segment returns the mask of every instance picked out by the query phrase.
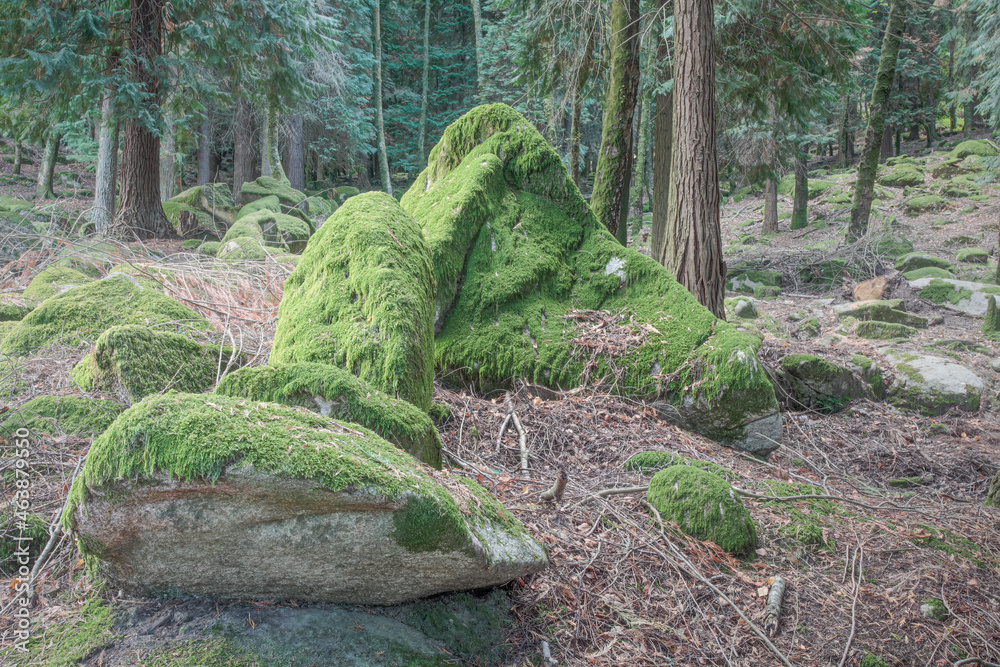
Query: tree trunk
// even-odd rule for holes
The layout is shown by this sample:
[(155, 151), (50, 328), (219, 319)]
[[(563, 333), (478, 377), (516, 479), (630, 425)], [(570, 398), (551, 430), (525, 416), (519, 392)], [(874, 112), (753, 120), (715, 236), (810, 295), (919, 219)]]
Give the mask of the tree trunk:
[(391, 179), (388, 165), (386, 147), (382, 101), (382, 59), (380, 13), (380, 0), (375, 0), (374, 6), (373, 27), (375, 66), (374, 89), (376, 119), (378, 165), (383, 190), (389, 194), (393, 194)]
[(421, 101), (421, 108), (418, 139), (419, 164), (423, 165), (427, 158), (425, 150), (425, 142), (427, 119), (429, 92), (428, 84), (429, 74), (429, 33), (431, 4), (430, 0), (426, 0), (425, 5), (423, 32), (422, 86)]
[(570, 176), (574, 183), (580, 186), (580, 148), (579, 139), (581, 118), (582, 100), (579, 99), (579, 85), (573, 90), (569, 148)]
[(669, 191), (671, 176), (672, 154), (673, 93), (657, 94), (653, 149), (652, 221), (650, 241), (650, 255), (663, 265), (666, 261), (667, 243), (666, 227), (669, 204)]
[(639, 0), (612, 0), (610, 33), (611, 37), (611, 62), (605, 92), (601, 147), (599, 151), (597, 168), (590, 203), (596, 217), (625, 246), (627, 238), (627, 210), (632, 161), (633, 116), (637, 97), (639, 77), (639, 28), (640, 6)]
[(263, 176), (272, 177), (279, 181), (288, 182), (288, 180), (281, 163), (280, 154), (278, 146), (278, 123), (279, 111), (275, 102), (268, 105), (265, 131), (263, 136), (262, 147), (261, 172)]
[(118, 136), (119, 130), (114, 111), (114, 96), (109, 89), (102, 100), (102, 112), (98, 145), (98, 157), (96, 169), (94, 204), (89, 217), (98, 233), (102, 233), (115, 217), (115, 190), (117, 171)]
[(633, 238), (640, 233), (643, 219), (643, 194), (645, 190), (648, 126), (652, 122), (649, 97), (644, 95), (639, 111), (640, 119), (637, 147), (630, 207), (635, 217), (633, 221)]
[(477, 69), (476, 102), (480, 101), (483, 78), (482, 49), (482, 24), (480, 0), (471, 0), (475, 38), (475, 50)]
[(23, 150), (21, 141), (14, 141), (14, 149), (15, 151), (12, 169), (12, 175), (20, 175), (22, 160), (22, 152)]
[(206, 111), (203, 115), (198, 134), (198, 172), (196, 185), (206, 185), (211, 179), (211, 149), (210, 136), (211, 128), (209, 116)]
[(174, 196), (176, 183), (175, 173), (176, 169), (176, 124), (171, 112), (164, 110), (164, 129), (161, 143), (160, 166), (160, 197), (162, 203)]
[(905, 0), (891, 0), (888, 23), (883, 42), (879, 65), (872, 96), (871, 115), (865, 141), (865, 147), (859, 166), (854, 198), (847, 240), (856, 240), (862, 237), (868, 229), (880, 151), (879, 140), (884, 134), (885, 122), (905, 20)]
[(256, 143), (254, 139), (257, 130), (255, 114), (251, 105), (242, 94), (238, 94), (235, 107), (234, 134), (234, 151), (233, 155), (234, 169), (233, 198), (237, 205), (242, 203), (242, 187), (244, 183), (255, 181), (258, 165)]
[(790, 229), (794, 230), (803, 228), (807, 226), (808, 186), (808, 177), (806, 156), (800, 154), (796, 156), (794, 163), (795, 182), (793, 208), (790, 225)]
[(893, 133), (891, 125), (885, 123), (882, 132), (880, 147), (879, 161), (883, 163), (890, 157), (893, 157)]
[(778, 233), (778, 206), (777, 183), (773, 178), (768, 178), (765, 184), (765, 194), (764, 213), (762, 231), (762, 236), (772, 235)]
[(927, 137), (927, 148), (932, 148), (937, 139), (936, 118), (936, 110), (937, 100), (933, 90), (931, 90), (928, 95), (929, 118), (925, 125)]
[[(124, 127), (120, 208), (115, 218), (105, 231), (108, 236), (122, 240), (145, 239), (170, 235), (173, 230), (163, 211), (159, 197), (159, 137), (140, 124), (129, 120)], [(150, 114), (156, 118), (160, 89), (159, 82), (149, 67), (161, 54), (161, 34), (162, 0), (130, 0), (130, 19), (128, 38), (129, 49), (135, 55), (130, 60), (129, 80), (146, 94)]]
[(292, 134), (289, 146), (289, 178), (292, 188), (301, 191), (305, 191), (305, 172), (304, 157), (303, 134), (303, 120), (301, 114), (297, 113), (292, 115)]
[[(949, 44), (948, 79), (948, 86), (949, 90), (954, 90), (954, 68), (955, 40), (953, 39)], [(957, 130), (957, 104), (953, 99), (949, 106), (949, 124), (951, 133)]]
[(46, 137), (46, 139), (42, 161), (39, 166), (37, 177), (36, 191), (35, 196), (38, 199), (52, 199), (56, 198), (54, 193), (52, 184), (55, 166), (60, 144), (61, 136), (54, 131), (50, 131)]

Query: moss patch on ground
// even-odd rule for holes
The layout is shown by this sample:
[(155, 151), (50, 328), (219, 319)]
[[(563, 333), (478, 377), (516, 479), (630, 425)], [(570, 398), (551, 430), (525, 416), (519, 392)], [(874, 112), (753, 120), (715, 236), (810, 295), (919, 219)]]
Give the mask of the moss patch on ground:
[(928, 211), (938, 210), (944, 207), (947, 202), (943, 197), (935, 194), (924, 194), (914, 196), (904, 202), (904, 207), (907, 213), (911, 215), (916, 215)]
[(433, 388), (434, 352), (433, 308), (435, 285), (431, 254), (418, 225), (390, 195), (374, 192), (350, 198), (312, 238), (300, 262), (285, 284), (270, 361), (276, 365), (297, 362), (322, 363), (346, 368), (372, 386), (411, 403), (425, 411), (430, 408)]
[(53, 435), (62, 434), (84, 436), (101, 434), (125, 408), (120, 404), (111, 400), (66, 395), (68, 396), (41, 396), (27, 402), (7, 417), (0, 425), (0, 430), (12, 430), (23, 427), (29, 429), (33, 434), (42, 433)]
[(75, 619), (48, 627), (39, 635), (32, 637), (28, 645), (30, 653), (29, 662), (33, 664), (43, 664), (49, 667), (71, 667), (79, 664), (95, 653), (98, 649), (111, 643), (117, 638), (113, 631), (113, 618), (111, 608), (101, 599), (94, 597), (88, 601)]
[(216, 389), (216, 393), (228, 396), (299, 406), (338, 420), (356, 423), (370, 429), (418, 459), (435, 468), (441, 469), (441, 443), (436, 429), (427, 414), (409, 402), (397, 399), (369, 385), (345, 370), (324, 364), (300, 363), (269, 367), (256, 367), (241, 369), (224, 377)]
[(961, 160), (969, 156), (985, 157), (989, 157), (998, 155), (997, 148), (988, 141), (984, 140), (966, 140), (956, 145), (948, 155), (948, 160)]
[[(830, 500), (810, 499), (793, 501), (760, 501), (764, 504), (780, 511), (788, 521), (778, 528), (779, 535), (802, 545), (836, 549), (832, 537), (825, 537), (823, 532), (828, 522), (840, 512)], [(823, 490), (816, 486), (779, 481), (766, 481), (767, 495), (782, 497), (805, 495), (823, 495)]]
[(854, 333), (861, 338), (879, 340), (887, 340), (903, 338), (910, 338), (918, 333), (918, 329), (902, 324), (867, 320), (859, 322), (854, 329)]

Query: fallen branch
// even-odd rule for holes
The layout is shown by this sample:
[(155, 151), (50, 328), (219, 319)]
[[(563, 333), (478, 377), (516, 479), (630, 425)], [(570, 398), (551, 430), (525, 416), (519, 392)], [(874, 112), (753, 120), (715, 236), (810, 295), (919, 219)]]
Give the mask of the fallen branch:
[(530, 477), (528, 466), (528, 452), (526, 442), (526, 433), (516, 413), (512, 411), (511, 415), (514, 425), (519, 435), (520, 461), (522, 476)]
[(784, 579), (780, 576), (775, 578), (768, 593), (764, 623), (764, 628), (767, 632), (769, 636), (774, 637), (777, 631), (781, 610), (782, 602), (786, 584)]
[(859, 543), (858, 552), (858, 569), (857, 578), (854, 582), (853, 567), (852, 568), (852, 582), (854, 585), (854, 592), (851, 611), (851, 630), (844, 648), (844, 651), (838, 667), (844, 667), (847, 661), (848, 655), (856, 630), (856, 607), (860, 591), (863, 572), (863, 550)]

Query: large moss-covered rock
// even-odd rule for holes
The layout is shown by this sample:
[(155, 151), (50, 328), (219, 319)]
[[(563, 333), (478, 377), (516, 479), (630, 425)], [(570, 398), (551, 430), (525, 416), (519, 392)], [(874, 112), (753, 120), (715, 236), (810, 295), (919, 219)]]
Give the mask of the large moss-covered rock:
[(261, 259), (270, 254), (289, 252), (300, 252), (304, 249), (312, 231), (311, 225), (302, 218), (275, 212), (267, 208), (262, 208), (241, 216), (226, 233), (219, 245), (217, 256), (222, 259)]
[(985, 314), (989, 297), (1000, 295), (1000, 287), (988, 284), (934, 277), (925, 277), (910, 281), (910, 285), (919, 292), (920, 297), (949, 309), (980, 317)]
[(298, 408), (224, 396), (169, 393), (148, 398), (124, 412), (93, 445), (72, 488), (63, 521), (92, 565), (118, 587), (145, 595), (207, 595), (220, 598), (298, 599), (347, 603), (394, 604), (442, 592), (494, 586), (539, 570), (547, 564), (545, 552), (501, 505), (476, 483), (430, 469), (360, 425), (341, 423)]
[(998, 156), (998, 150), (992, 143), (986, 140), (966, 140), (955, 146), (949, 154), (947, 159), (954, 160), (961, 160), (969, 156), (986, 157)]
[(143, 326), (128, 325), (109, 328), (97, 340), (94, 351), (73, 368), (73, 378), (86, 390), (107, 392), (127, 404), (132, 404), (149, 395), (171, 390), (193, 393), (206, 391), (213, 386), (219, 373), (242, 366), (245, 362), (243, 355), (235, 353), (232, 348), (201, 344), (185, 336), (169, 331), (157, 331)]
[[(621, 245), (598, 223), (552, 147), (520, 114), (502, 104), (476, 107), (448, 128), (430, 156), (429, 164), (402, 199), (402, 206), (420, 222), (433, 254), (437, 284), (435, 353), (438, 367), (485, 389), (504, 385), (519, 376), (539, 385), (567, 388), (605, 378), (619, 392), (652, 400), (669, 419), (727, 444), (766, 454), (780, 438), (780, 417), (773, 391), (755, 355), (760, 341), (715, 318), (657, 262)], [(595, 326), (605, 317), (613, 321), (611, 326)]]
[(904, 208), (907, 213), (911, 215), (917, 215), (924, 212), (938, 210), (944, 207), (947, 203), (945, 199), (938, 195), (934, 194), (922, 194), (913, 196), (904, 202)]
[(156, 283), (115, 272), (102, 279), (74, 288), (45, 300), (23, 319), (3, 338), (1, 347), (7, 355), (23, 355), (53, 343), (72, 345), (94, 341), (106, 330), (116, 325), (135, 324), (147, 326), (168, 323), (172, 326), (205, 330), (211, 329), (211, 325), (198, 313), (158, 291)]
[(978, 410), (984, 386), (983, 381), (971, 370), (946, 358), (894, 349), (885, 351), (884, 356), (891, 366), (895, 381), (889, 392), (888, 400), (897, 407), (930, 416), (943, 414), (953, 408), (968, 411)]
[(852, 317), (858, 320), (869, 320), (901, 324), (917, 328), (927, 328), (928, 322), (927, 318), (905, 312), (905, 305), (903, 299), (889, 299), (887, 300), (869, 300), (845, 303), (834, 307), (835, 314), (842, 320)]
[(252, 213), (265, 209), (277, 213), (282, 212), (281, 202), (276, 195), (270, 195), (255, 200), (246, 204), (240, 208), (236, 219), (242, 218)]
[(242, 185), (241, 190), (243, 201), (250, 202), (263, 197), (275, 196), (284, 204), (288, 206), (296, 206), (306, 199), (306, 195), (298, 190), (293, 189), (289, 183), (269, 177), (262, 176), (251, 182), (247, 182)]
[(905, 163), (896, 165), (883, 174), (878, 177), (878, 183), (885, 186), (894, 187), (917, 186), (923, 184), (925, 179), (923, 171), (914, 164)]
[(393, 397), (369, 385), (345, 370), (331, 365), (312, 363), (300, 363), (277, 366), (244, 368), (228, 375), (221, 380), (215, 392), (223, 395), (304, 407), (325, 416), (343, 421), (361, 424), (433, 468), (441, 468), (441, 445), (439, 436), (429, 416), (411, 403)]
[(26, 428), (33, 434), (89, 436), (98, 435), (104, 431), (125, 408), (120, 404), (114, 401), (71, 395), (61, 396), (40, 396), (29, 401), (12, 413), (7, 414), (0, 424), (0, 432), (11, 432), (19, 428)]
[(70, 266), (62, 265), (52, 265), (43, 270), (33, 278), (22, 294), (26, 298), (39, 302), (78, 286), (91, 282), (93, 278)]
[(377, 388), (427, 411), (431, 406), (434, 354), (433, 328), (435, 283), (430, 251), (418, 225), (390, 195), (374, 192), (352, 197), (313, 235), (298, 265), (285, 283), (270, 363), (313, 362), (343, 367)]
[(655, 474), (650, 481), (647, 493), (648, 500), (664, 520), (674, 521), (687, 534), (699, 539), (713, 542), (726, 551), (738, 555), (748, 554), (756, 547), (756, 529), (752, 518), (741, 500), (726, 481), (716, 475), (693, 466), (674, 465)]
[(989, 260), (989, 253), (981, 248), (964, 248), (956, 252), (956, 261), (978, 264), (987, 264)]
[(796, 409), (808, 408), (823, 412), (833, 412), (842, 408), (853, 400), (874, 395), (864, 378), (852, 368), (845, 367), (818, 356), (805, 354), (794, 354), (782, 357), (779, 373), (779, 380), (788, 392), (791, 405)]
[[(188, 189), (163, 203), (164, 213), (180, 234), (190, 234), (206, 232), (220, 238), (236, 219), (237, 213), (231, 192), (228, 185), (224, 183), (211, 183)], [(185, 211), (193, 217), (182, 222), (182, 215)]]
[(752, 295), (761, 291), (771, 290), (780, 291), (782, 283), (782, 274), (777, 271), (748, 268), (736, 266), (728, 268), (726, 276), (726, 290), (729, 291)]
[(951, 262), (943, 258), (925, 253), (910, 253), (899, 259), (895, 264), (895, 269), (904, 272), (908, 272), (923, 268), (927, 268), (931, 267), (946, 270), (950, 270), (953, 266)]
[(20, 297), (12, 294), (0, 294), (0, 322), (14, 322), (19, 321), (32, 310), (38, 304), (34, 299)]

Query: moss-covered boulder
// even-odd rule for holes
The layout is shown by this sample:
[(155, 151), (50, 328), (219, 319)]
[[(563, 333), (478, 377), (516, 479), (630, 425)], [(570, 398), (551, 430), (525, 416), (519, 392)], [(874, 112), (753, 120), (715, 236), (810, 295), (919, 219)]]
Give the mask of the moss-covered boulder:
[(877, 180), (879, 184), (891, 187), (902, 187), (923, 185), (925, 178), (924, 172), (919, 167), (914, 164), (908, 163), (903, 163), (892, 167), (883, 174), (879, 176)]
[(219, 598), (291, 599), (364, 604), (394, 604), (442, 592), (494, 586), (537, 571), (547, 564), (545, 552), (517, 520), (477, 483), (430, 469), (363, 426), (338, 422), (299, 408), (225, 396), (170, 393), (151, 397), (125, 411), (93, 445), (73, 486), (63, 522), (93, 566), (116, 586), (142, 595), (206, 595)]
[(100, 435), (126, 407), (114, 401), (71, 395), (61, 396), (41, 396), (28, 401), (12, 413), (8, 413), (0, 424), (0, 432), (11, 432), (19, 428), (26, 428), (33, 434), (88, 436)]
[(758, 318), (759, 314), (753, 300), (747, 297), (735, 297), (737, 298), (725, 299), (725, 305), (727, 313), (727, 318), (748, 319), (752, 320)]
[(807, 408), (822, 412), (834, 412), (841, 409), (855, 399), (869, 397), (873, 394), (864, 378), (852, 369), (815, 355), (803, 354), (794, 354), (782, 357), (777, 375), (779, 383), (786, 389), (789, 406), (793, 409)]
[(650, 505), (656, 509), (664, 520), (673, 521), (687, 534), (701, 540), (713, 542), (729, 553), (743, 555), (752, 552), (756, 545), (756, 529), (752, 518), (741, 500), (728, 483), (719, 476), (692, 466), (676, 465), (657, 472), (650, 481), (647, 495)]
[(0, 322), (14, 322), (19, 321), (34, 309), (37, 303), (34, 299), (20, 297), (12, 294), (0, 294)]
[(430, 251), (418, 225), (389, 194), (374, 192), (352, 197), (313, 235), (298, 265), (286, 281), (270, 361), (275, 365), (296, 362), (320, 363), (344, 367), (374, 387), (409, 402), (425, 411), (430, 409), (433, 386), (434, 354), (433, 326), (435, 283)]
[(169, 331), (159, 331), (136, 325), (111, 327), (97, 339), (94, 351), (74, 367), (72, 376), (86, 391), (100, 391), (111, 394), (126, 404), (136, 403), (149, 395), (170, 390), (197, 393), (211, 389), (221, 373), (241, 367), (245, 362), (245, 357), (228, 347), (201, 344), (185, 336)]
[(976, 374), (967, 368), (948, 359), (931, 355), (891, 349), (885, 352), (884, 357), (890, 364), (895, 381), (889, 391), (888, 401), (897, 407), (929, 416), (941, 415), (953, 408), (966, 411), (974, 411), (979, 409), (984, 383)]
[(928, 320), (924, 317), (905, 312), (905, 305), (903, 299), (890, 299), (888, 300), (871, 300), (845, 303), (834, 307), (834, 312), (841, 320), (852, 317), (860, 321), (869, 320), (901, 324), (917, 328), (927, 328)]
[(861, 338), (876, 340), (883, 340), (906, 339), (910, 338), (919, 332), (916, 328), (903, 324), (886, 322), (871, 320), (858, 322), (853, 329), (853, 333)]
[(926, 277), (910, 281), (910, 285), (919, 292), (920, 297), (949, 309), (980, 317), (984, 315), (986, 311), (988, 298), (992, 296), (1000, 296), (1000, 286), (961, 280), (930, 277)]
[(940, 192), (943, 196), (959, 198), (981, 194), (981, 188), (974, 178), (969, 175), (957, 175), (945, 182), (940, 188)]
[(428, 414), (408, 402), (393, 397), (364, 382), (347, 371), (331, 365), (312, 363), (299, 363), (272, 367), (255, 367), (242, 369), (228, 375), (222, 379), (215, 391), (223, 395), (304, 407), (325, 416), (342, 421), (361, 424), (426, 464), (439, 469), (441, 465), (441, 443), (437, 431)]
[(237, 211), (228, 185), (224, 183), (211, 183), (188, 189), (163, 203), (164, 212), (179, 234), (183, 235), (202, 234), (207, 233), (217, 238), (221, 237), (237, 218)]
[[(437, 367), (455, 372), (451, 377), (488, 389), (506, 385), (518, 376), (538, 385), (567, 388), (606, 378), (618, 392), (652, 400), (667, 418), (724, 443), (764, 453), (773, 449), (780, 438), (780, 418), (773, 392), (755, 355), (760, 341), (715, 318), (657, 262), (621, 245), (598, 223), (552, 147), (519, 113), (504, 105), (478, 106), (450, 126), (431, 153), (428, 165), (402, 199), (402, 204), (420, 223), (432, 252), (438, 287), (435, 314)], [(602, 343), (625, 336), (634, 342), (610, 352)], [(610, 326), (594, 327), (605, 318)]]
[(309, 215), (317, 227), (323, 223), (326, 219), (336, 211), (339, 207), (337, 202), (320, 197), (310, 196), (308, 199)]
[(43, 270), (33, 278), (22, 294), (26, 298), (39, 302), (78, 286), (91, 282), (93, 278), (72, 267), (63, 265), (58, 266), (52, 265)]
[(931, 267), (945, 270), (949, 270), (954, 267), (951, 262), (943, 258), (925, 253), (911, 253), (902, 257), (896, 261), (894, 268), (899, 271), (908, 272), (923, 268)]
[(910, 164), (911, 165), (919, 165), (918, 161), (914, 157), (904, 154), (897, 156), (886, 158), (886, 165), (890, 167), (894, 167), (898, 165)]
[(907, 213), (911, 215), (918, 215), (923, 212), (934, 211), (944, 208), (947, 202), (943, 197), (935, 194), (923, 194), (913, 196), (904, 202), (904, 208)]
[(987, 140), (967, 140), (961, 142), (950, 151), (947, 159), (954, 160), (961, 160), (969, 156), (986, 157), (992, 157), (998, 155), (997, 147), (991, 142)]
[(735, 474), (714, 463), (688, 458), (675, 453), (662, 450), (649, 450), (636, 453), (627, 460), (622, 467), (626, 470), (651, 475), (663, 469), (676, 465), (683, 465), (692, 466), (718, 476), (723, 479), (736, 476)]
[(277, 213), (282, 212), (281, 202), (277, 196), (271, 195), (255, 200), (242, 206), (239, 210), (237, 215), (237, 219), (241, 218), (261, 210), (268, 210)]
[(208, 331), (212, 327), (201, 315), (159, 291), (155, 282), (132, 277), (115, 271), (103, 279), (74, 288), (45, 300), (23, 319), (3, 339), (0, 346), (7, 355), (23, 355), (57, 342), (66, 345), (78, 345), (83, 342), (93, 342), (106, 330), (116, 325), (135, 324), (150, 326), (168, 323), (173, 327)]
[(726, 276), (726, 291), (735, 292), (752, 295), (756, 293), (759, 289), (780, 291), (782, 283), (782, 273), (775, 271), (734, 266), (728, 268)]
[(270, 254), (288, 252), (302, 252), (312, 232), (312, 225), (299, 217), (278, 213), (266, 208), (262, 208), (241, 216), (229, 229), (218, 246), (217, 257), (224, 259), (260, 259)]
[(978, 264), (987, 264), (989, 260), (989, 253), (981, 248), (963, 248), (956, 253), (956, 261)]
[(241, 188), (242, 200), (248, 203), (261, 198), (272, 196), (277, 197), (283, 205), (295, 207), (306, 199), (305, 194), (291, 187), (289, 183), (269, 177), (262, 176), (251, 182), (244, 183)]
[(909, 281), (915, 281), (924, 278), (954, 278), (955, 276), (948, 270), (937, 267), (926, 267), (905, 272), (902, 276)]

